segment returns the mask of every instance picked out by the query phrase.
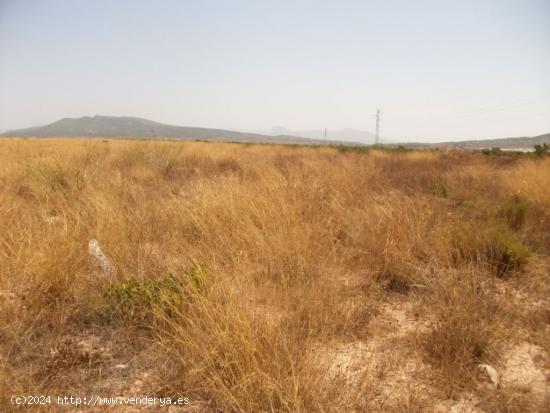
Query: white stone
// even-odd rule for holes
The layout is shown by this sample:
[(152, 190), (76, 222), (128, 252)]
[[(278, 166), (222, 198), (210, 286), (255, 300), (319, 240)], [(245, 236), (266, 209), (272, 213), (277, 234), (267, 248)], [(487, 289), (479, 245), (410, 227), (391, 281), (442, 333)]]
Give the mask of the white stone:
[(103, 252), (99, 244), (99, 242), (95, 239), (90, 239), (88, 246), (88, 250), (90, 254), (95, 258), (97, 263), (101, 270), (104, 275), (109, 275), (113, 273), (113, 268), (109, 260)]
[(496, 386), (497, 388), (499, 383), (498, 374), (495, 368), (490, 365), (486, 364), (479, 364), (478, 367), (479, 371), (484, 375), (484, 378), (489, 380), (492, 385), (496, 388)]

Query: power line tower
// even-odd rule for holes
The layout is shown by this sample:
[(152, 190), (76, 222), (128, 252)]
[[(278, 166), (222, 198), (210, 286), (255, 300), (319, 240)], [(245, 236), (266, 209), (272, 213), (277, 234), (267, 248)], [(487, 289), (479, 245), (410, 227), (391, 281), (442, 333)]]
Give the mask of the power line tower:
[(327, 131), (326, 127), (324, 130), (324, 145), (326, 145)]
[(376, 120), (375, 139), (375, 145), (379, 145), (380, 143), (380, 138), (379, 133), (380, 129), (381, 113), (380, 109), (377, 109), (376, 114)]

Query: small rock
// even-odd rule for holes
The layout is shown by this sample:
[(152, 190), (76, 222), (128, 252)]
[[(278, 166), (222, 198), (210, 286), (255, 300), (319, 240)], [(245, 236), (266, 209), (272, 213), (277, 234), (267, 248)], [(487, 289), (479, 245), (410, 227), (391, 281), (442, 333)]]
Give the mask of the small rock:
[(479, 364), (478, 369), (480, 373), (481, 378), (486, 381), (488, 381), (494, 386), (495, 390), (499, 385), (498, 374), (495, 368), (490, 365), (486, 364)]
[(88, 250), (90, 254), (94, 257), (99, 267), (104, 275), (108, 275), (113, 274), (114, 270), (109, 260), (102, 250), (99, 243), (96, 239), (90, 239), (88, 246)]

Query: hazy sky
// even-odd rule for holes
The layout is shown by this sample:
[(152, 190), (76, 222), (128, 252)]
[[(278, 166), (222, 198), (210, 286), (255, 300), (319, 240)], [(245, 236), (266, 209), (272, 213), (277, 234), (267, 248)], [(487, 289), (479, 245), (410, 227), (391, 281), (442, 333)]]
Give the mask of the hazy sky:
[(316, 1), (201, 1), (0, 0), (0, 130), (45, 124), (66, 117), (101, 114), (138, 116), (178, 125), (253, 130), (269, 129), (276, 124), (292, 129), (353, 128), (374, 131), (374, 112), (378, 106), (383, 110), (382, 137), (393, 139), (434, 141), (439, 140), (533, 135), (550, 132), (550, 0)]

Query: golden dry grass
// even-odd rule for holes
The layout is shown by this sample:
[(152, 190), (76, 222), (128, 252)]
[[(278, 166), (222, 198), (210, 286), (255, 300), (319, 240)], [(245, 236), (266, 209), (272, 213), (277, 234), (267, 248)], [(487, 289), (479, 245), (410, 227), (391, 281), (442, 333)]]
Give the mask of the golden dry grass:
[[(534, 373), (549, 373), (550, 159), (525, 156), (490, 157), (474, 153), (426, 151), (342, 151), (338, 149), (213, 143), (14, 139), (0, 141), (0, 386), (3, 411), (17, 410), (6, 401), (12, 394), (186, 395), (195, 411), (280, 412), (379, 411), (429, 411), (469, 400), (480, 411), (541, 411), (548, 400), (548, 386), (514, 381), (506, 354), (522, 342), (538, 349)], [(88, 240), (97, 239), (116, 271), (105, 276), (88, 253)], [(503, 378), (498, 389), (489, 390), (479, 377), (478, 363), (493, 364)], [(126, 364), (123, 375), (112, 366)]]

